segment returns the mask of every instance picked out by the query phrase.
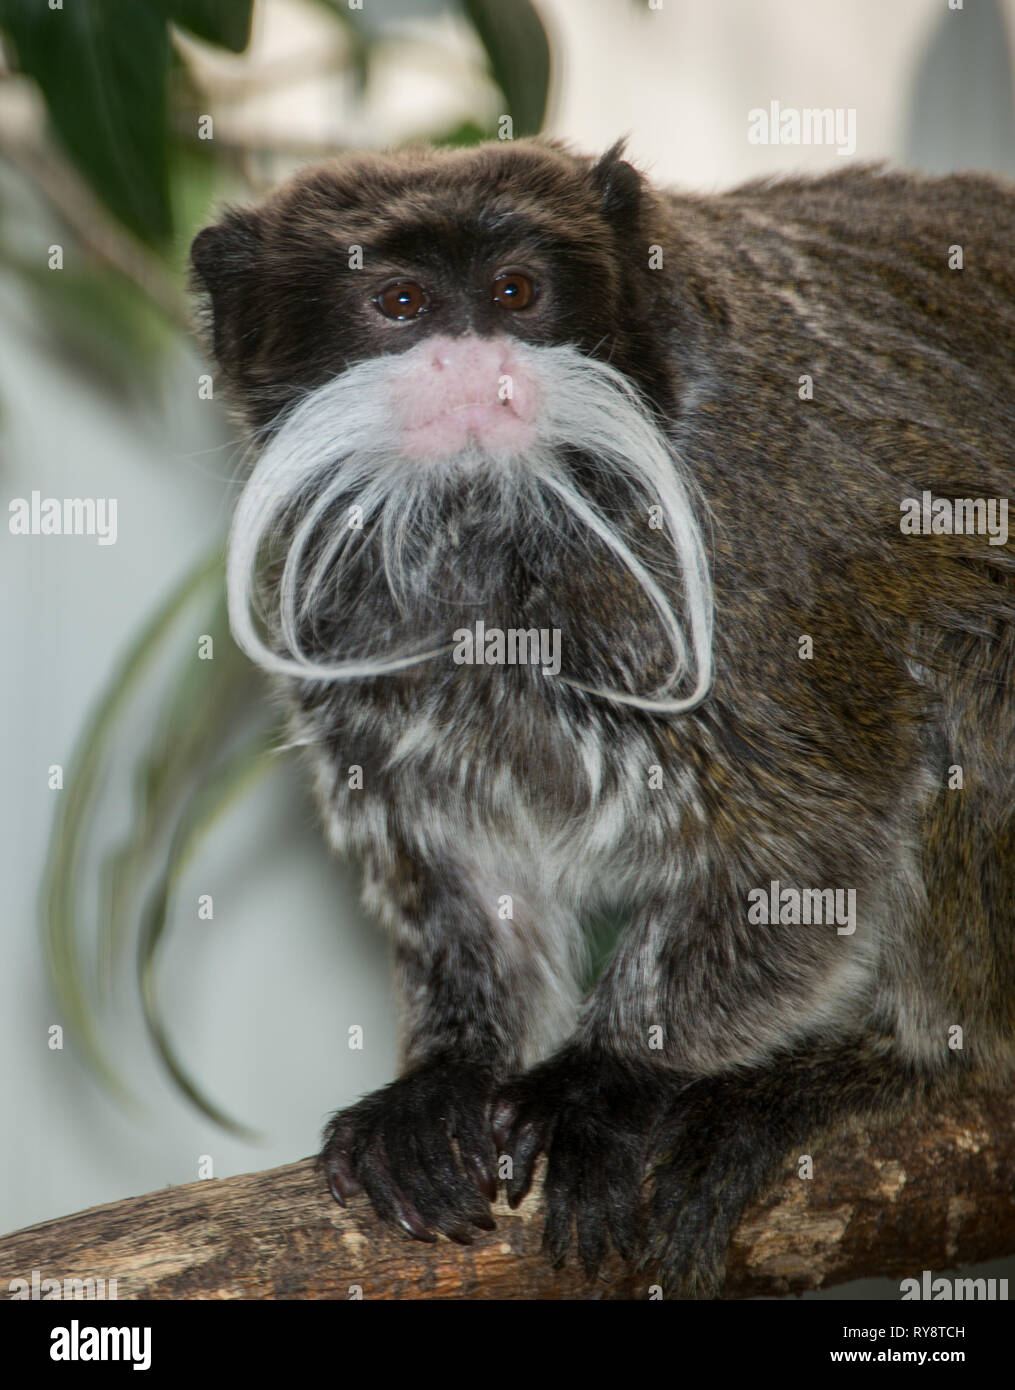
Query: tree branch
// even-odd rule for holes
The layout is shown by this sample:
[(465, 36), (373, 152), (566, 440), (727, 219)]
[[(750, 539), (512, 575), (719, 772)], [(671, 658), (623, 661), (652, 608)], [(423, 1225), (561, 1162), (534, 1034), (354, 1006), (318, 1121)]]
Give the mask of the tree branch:
[[(425, 1246), (379, 1224), (365, 1198), (342, 1210), (325, 1193), (309, 1159), (270, 1171), (195, 1183), (125, 1200), (21, 1231), (0, 1241), (0, 1291), (15, 1277), (116, 1279), (119, 1299), (271, 1298), (276, 1299), (349, 1299), (359, 1287), (365, 1299), (487, 1299), (648, 1298), (649, 1281), (612, 1260), (592, 1288), (571, 1264), (555, 1272), (540, 1252), (541, 1220), (534, 1195), (515, 1213), (497, 1204), (498, 1229), (465, 1248), (445, 1241)], [(774, 1295), (879, 1275), (899, 1277), (953, 1268), (1015, 1252), (1015, 1100), (978, 1094), (878, 1132), (857, 1129), (838, 1142), (832, 1159), (815, 1152), (815, 1178), (801, 1181), (791, 1163), (781, 1184), (748, 1212), (733, 1241), (726, 1297)]]

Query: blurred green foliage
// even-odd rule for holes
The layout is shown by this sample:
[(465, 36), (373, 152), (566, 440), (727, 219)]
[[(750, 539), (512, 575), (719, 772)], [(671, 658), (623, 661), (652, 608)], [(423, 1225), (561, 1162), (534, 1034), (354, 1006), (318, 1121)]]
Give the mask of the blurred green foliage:
[(544, 120), (550, 75), (550, 52), (545, 32), (537, 13), (530, 5), (506, 3), (502, 0), (464, 0), (464, 8), (488, 54), (493, 77), (505, 96), (508, 112), (512, 117), (516, 135), (523, 136), (538, 132)]
[[(16, 68), (39, 83), (57, 139), (109, 209), (136, 234), (156, 246), (169, 238), (173, 229), (170, 193), (170, 159), (180, 125), (169, 120), (170, 72), (181, 61), (171, 42), (170, 24), (237, 54), (246, 48), (251, 30), (253, 0), (68, 0), (67, 6), (52, 10), (46, 0), (0, 0), (0, 29), (8, 36)], [(545, 112), (550, 69), (549, 47), (541, 21), (529, 0), (461, 0), (461, 7), (487, 52), (491, 74), (503, 93), (517, 136), (538, 132)], [(348, 31), (351, 59), (367, 81), (371, 59), (385, 39), (366, 14), (336, 0), (321, 0), (337, 22)], [(413, 16), (413, 4), (387, 2), (383, 13), (393, 19)], [(477, 136), (494, 134), (479, 122), (473, 127)], [(449, 0), (442, 8), (459, 8)]]

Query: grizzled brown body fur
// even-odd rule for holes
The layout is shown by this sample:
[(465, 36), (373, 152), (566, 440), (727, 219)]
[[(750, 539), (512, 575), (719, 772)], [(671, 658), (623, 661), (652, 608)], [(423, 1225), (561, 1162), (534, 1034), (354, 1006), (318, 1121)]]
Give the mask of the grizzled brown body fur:
[[(380, 1212), (422, 1239), (488, 1225), (499, 1153), (513, 1157), (509, 1196), (521, 1200), (540, 1152), (547, 1153), (547, 1245), (558, 1259), (573, 1245), (593, 1274), (608, 1243), (646, 1260), (669, 1293), (716, 1289), (729, 1237), (748, 1200), (802, 1151), (824, 1159), (834, 1125), (911, 1103), (941, 1088), (1010, 1080), (1015, 1043), (1015, 551), (979, 535), (903, 535), (899, 505), (909, 497), (1008, 498), (1015, 482), (1015, 190), (985, 175), (932, 179), (862, 168), (697, 197), (656, 191), (613, 151), (596, 162), (541, 140), (352, 158), (304, 172), (256, 209), (232, 211), (196, 240), (193, 257), (219, 365), (246, 420), (269, 439), (291, 405), (351, 366), (434, 334), (514, 334), (537, 347), (569, 343), (619, 369), (636, 387), (698, 489), (714, 588), (714, 681), (696, 709), (667, 716), (625, 707), (524, 667), (476, 668), (435, 661), (364, 681), (288, 682), (294, 726), (313, 752), (317, 792), (333, 843), (363, 857), (369, 902), (391, 929), (405, 1000), (405, 1075), (332, 1121), (321, 1160), (339, 1200), (364, 1186)], [(408, 608), (386, 591), (368, 545), (333, 611), (315, 611), (306, 633), (320, 652), (347, 655), (473, 622), (561, 629), (566, 673), (587, 686), (642, 691), (658, 683), (667, 651), (638, 588), (592, 544), (585, 566), (561, 556), (549, 536), (494, 527), (474, 496), (448, 495), (446, 543), (416, 578)], [(748, 922), (746, 894), (769, 884), (856, 889), (858, 929)], [(626, 912), (627, 926), (589, 999), (576, 1009), (581, 919), (602, 906)], [(435, 310), (408, 331), (366, 310), (364, 285), (407, 273), (432, 289)], [(483, 295), (491, 264), (534, 265), (548, 292), (539, 316), (505, 315)], [(649, 559), (656, 544), (618, 484), (584, 466), (576, 441), (574, 474)], [(514, 894), (517, 915), (509, 934), (495, 912), (500, 893)], [(351, 244), (363, 246), (364, 270), (347, 268)], [(348, 765), (363, 766), (363, 789), (349, 790)], [(952, 245), (963, 246), (964, 268), (948, 268)]]

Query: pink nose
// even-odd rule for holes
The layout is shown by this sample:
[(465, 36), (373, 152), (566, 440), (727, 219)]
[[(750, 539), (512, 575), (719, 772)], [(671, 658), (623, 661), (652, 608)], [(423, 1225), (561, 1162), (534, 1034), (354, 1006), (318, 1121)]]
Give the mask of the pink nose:
[(459, 338), (437, 337), (429, 342), (431, 364), (436, 371), (448, 370), (463, 377), (471, 373), (480, 378), (500, 377), (510, 365), (510, 345), (503, 340), (483, 338), (470, 334)]
[(515, 357), (511, 345), (506, 339), (483, 338), (470, 334), (459, 338), (435, 337), (405, 355), (406, 374), (398, 389), (398, 402), (405, 452), (411, 456), (435, 455), (448, 456), (461, 452), (471, 441), (487, 451), (517, 450), (530, 440), (536, 400), (535, 385)]

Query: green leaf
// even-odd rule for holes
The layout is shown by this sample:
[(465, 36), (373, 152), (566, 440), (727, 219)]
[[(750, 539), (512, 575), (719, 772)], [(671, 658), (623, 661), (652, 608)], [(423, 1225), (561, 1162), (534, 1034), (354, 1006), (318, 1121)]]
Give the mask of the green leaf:
[(164, 873), (159, 880), (146, 914), (138, 952), (138, 973), (145, 1016), (152, 1038), (168, 1071), (185, 1096), (209, 1118), (240, 1137), (255, 1140), (262, 1136), (230, 1118), (196, 1086), (179, 1060), (169, 1038), (158, 999), (156, 965), (159, 948), (167, 930), (172, 897), (178, 880), (204, 834), (233, 801), (253, 782), (277, 765), (278, 730), (260, 733), (225, 762), (220, 768), (200, 781), (177, 822)]
[(631, 907), (613, 907), (593, 914), (583, 922), (583, 934), (588, 944), (589, 952), (583, 984), (584, 991), (591, 991), (606, 967), (631, 916)]
[(253, 0), (158, 0), (169, 19), (202, 39), (237, 53), (243, 52), (249, 42), (253, 7)]
[(223, 548), (217, 546), (213, 554), (195, 567), (148, 622), (113, 673), (107, 687), (82, 732), (70, 764), (65, 790), (58, 803), (41, 889), (41, 910), (44, 942), (52, 985), (85, 1057), (103, 1081), (123, 1098), (129, 1098), (107, 1057), (99, 1036), (85, 985), (80, 946), (80, 905), (83, 895), (78, 875), (94, 806), (113, 743), (119, 733), (120, 721), (151, 661), (162, 648), (165, 639), (196, 594), (221, 573), (224, 561)]
[(546, 109), (550, 71), (550, 52), (546, 33), (536, 11), (528, 0), (463, 0), (464, 10), (487, 52), (493, 77), (504, 94), (517, 136), (534, 135), (541, 129)]
[(222, 174), (215, 151), (209, 147), (214, 145), (214, 141), (194, 141), (179, 138), (171, 140), (169, 148), (170, 192), (176, 236), (167, 256), (168, 263), (179, 276), (181, 284), (185, 282), (189, 263), (189, 248), (194, 236), (207, 224), (209, 208), (229, 190), (230, 186)]
[(40, 326), (48, 326), (53, 334), (51, 351), (64, 356), (101, 388), (116, 393), (122, 407), (125, 391), (141, 386), (162, 388), (164, 353), (173, 340), (162, 315), (134, 285), (106, 269), (78, 270), (68, 266), (57, 275), (36, 263), (0, 250), (0, 261), (16, 270), (37, 303)]
[(134, 768), (134, 796), (130, 832), (103, 865), (100, 949), (101, 984), (108, 991), (131, 916), (136, 914), (138, 892), (153, 864), (161, 858), (180, 798), (199, 781), (236, 724), (257, 688), (249, 661), (230, 638), (224, 597), (218, 595), (214, 614), (203, 618), (191, 629), (214, 639), (214, 661), (199, 660), (193, 641), (156, 718), (157, 733)]
[[(214, 1121), (244, 1138), (260, 1137), (232, 1119), (201, 1092), (178, 1060), (162, 1015), (157, 992), (156, 960), (167, 933), (173, 896), (179, 877), (206, 831), (254, 778), (273, 768), (282, 729), (262, 731), (216, 764), (216, 756), (243, 718), (257, 689), (248, 661), (230, 639), (222, 588), (224, 553), (221, 546), (189, 574), (148, 623), (121, 662), (80, 739), (52, 833), (42, 898), (44, 938), (54, 988), (86, 1061), (123, 1101), (134, 1101), (106, 1057), (88, 984), (90, 956), (83, 941), (84, 870), (88, 835), (105, 772), (123, 719), (142, 696), (142, 680), (155, 659), (164, 655), (171, 635), (186, 624), (187, 655), (159, 708), (156, 732), (135, 765), (136, 796), (129, 836), (105, 863), (96, 959), (105, 996), (129, 919), (141, 917), (138, 966), (144, 1015), (151, 1036), (167, 1070), (188, 1099)], [(215, 660), (199, 661), (194, 643), (197, 632), (215, 638)], [(195, 612), (196, 601), (208, 591), (216, 595), (214, 614)], [(142, 915), (138, 910), (139, 897), (155, 871), (155, 888)]]
[(54, 127), (68, 154), (108, 207), (127, 225), (148, 241), (159, 241), (171, 232), (166, 147), (166, 83), (171, 51), (163, 11), (150, 0), (67, 0), (63, 9), (50, 9), (45, 0), (0, 0), (0, 23), (13, 41), (19, 69), (39, 82)]
[(450, 146), (458, 148), (472, 146), (496, 137), (496, 132), (471, 119), (466, 119), (451, 128), (430, 137), (431, 143), (438, 146)]

